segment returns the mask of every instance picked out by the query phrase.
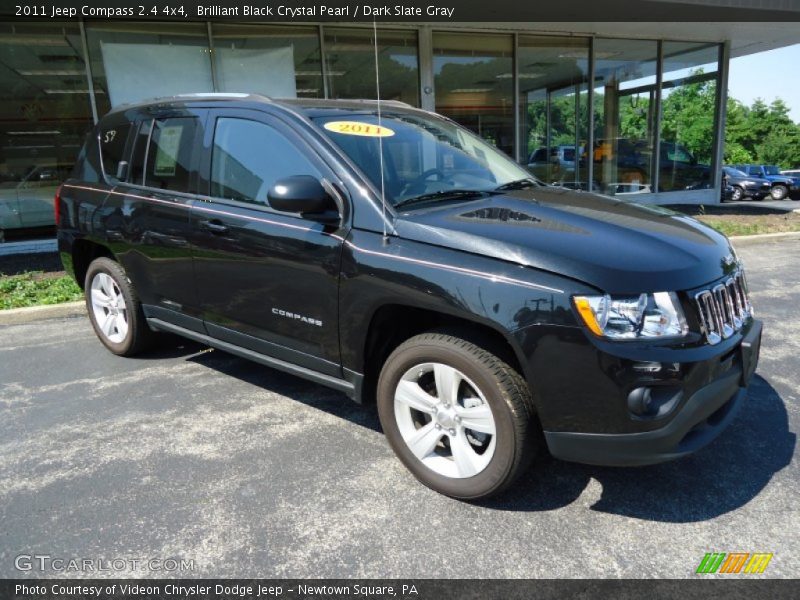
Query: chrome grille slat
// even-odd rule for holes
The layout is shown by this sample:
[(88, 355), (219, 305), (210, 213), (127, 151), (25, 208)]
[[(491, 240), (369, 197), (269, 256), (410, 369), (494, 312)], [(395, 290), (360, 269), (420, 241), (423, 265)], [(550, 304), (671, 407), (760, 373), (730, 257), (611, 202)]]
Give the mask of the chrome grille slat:
[(743, 272), (739, 271), (731, 277), (709, 289), (698, 292), (694, 296), (698, 311), (702, 332), (709, 344), (715, 344), (730, 337), (743, 326), (747, 319), (752, 316), (752, 309), (748, 299), (746, 284)]

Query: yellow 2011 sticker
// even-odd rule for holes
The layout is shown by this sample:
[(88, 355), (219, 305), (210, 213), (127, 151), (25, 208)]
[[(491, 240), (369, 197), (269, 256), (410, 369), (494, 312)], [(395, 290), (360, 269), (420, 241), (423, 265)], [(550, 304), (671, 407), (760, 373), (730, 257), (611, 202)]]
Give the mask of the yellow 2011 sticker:
[(383, 126), (354, 121), (332, 121), (324, 124), (324, 129), (340, 134), (369, 137), (389, 137), (395, 134), (393, 130)]

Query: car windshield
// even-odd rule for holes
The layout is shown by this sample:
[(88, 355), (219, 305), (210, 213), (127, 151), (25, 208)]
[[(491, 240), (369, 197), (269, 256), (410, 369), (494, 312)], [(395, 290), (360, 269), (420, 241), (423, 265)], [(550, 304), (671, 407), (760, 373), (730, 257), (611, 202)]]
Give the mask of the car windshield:
[(747, 177), (747, 174), (737, 169), (728, 167), (724, 169), (725, 173), (730, 176), (735, 177), (740, 177), (744, 178)]
[(436, 201), (482, 195), (496, 190), (540, 185), (531, 174), (495, 148), (467, 130), (446, 120), (422, 113), (398, 112), (383, 112), (380, 129), (377, 114), (343, 113), (334, 117), (318, 117), (313, 120), (322, 126), (324, 132), (363, 172), (379, 190), (381, 186), (379, 145), (382, 140), (384, 169), (383, 176), (386, 200), (394, 206), (420, 201)]
[(780, 171), (779, 167), (775, 166), (766, 166), (765, 165), (764, 170), (766, 174), (771, 176), (776, 175), (780, 175)]

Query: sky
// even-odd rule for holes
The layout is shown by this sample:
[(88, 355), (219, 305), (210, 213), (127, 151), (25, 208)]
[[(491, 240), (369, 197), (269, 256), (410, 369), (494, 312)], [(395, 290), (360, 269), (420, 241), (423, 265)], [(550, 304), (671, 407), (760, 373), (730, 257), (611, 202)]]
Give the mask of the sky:
[(800, 123), (800, 76), (798, 76), (800, 61), (800, 44), (787, 47), (732, 59), (730, 64), (729, 85), (729, 95), (749, 105), (758, 97), (769, 103), (777, 97), (782, 98), (791, 109), (790, 116), (795, 122)]

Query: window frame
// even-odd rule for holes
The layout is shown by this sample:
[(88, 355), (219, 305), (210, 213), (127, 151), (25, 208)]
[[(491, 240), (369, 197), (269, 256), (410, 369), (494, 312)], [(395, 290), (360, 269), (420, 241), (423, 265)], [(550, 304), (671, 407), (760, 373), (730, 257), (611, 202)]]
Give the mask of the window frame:
[[(132, 119), (133, 126), (130, 133), (126, 151), (129, 164), (128, 179), (117, 184), (144, 191), (177, 196), (196, 200), (201, 186), (202, 146), (208, 126), (208, 109), (187, 108), (179, 110), (144, 112)], [(181, 191), (161, 188), (145, 185), (147, 164), (155, 121), (171, 118), (198, 118), (198, 126), (195, 131), (190, 158), (190, 173), (188, 179), (189, 191)], [(131, 177), (134, 167), (136, 144), (142, 128), (147, 123), (151, 123), (151, 128), (147, 138), (143, 160), (142, 178), (138, 181), (132, 181)]]
[[(271, 127), (303, 154), (318, 171), (324, 184), (339, 181), (334, 168), (320, 156), (320, 152), (291, 125), (272, 112), (250, 109), (210, 109), (204, 136), (203, 150), (198, 171), (199, 175), (197, 196), (203, 201), (292, 218), (308, 222), (302, 216), (274, 209), (268, 204), (242, 201), (211, 195), (211, 172), (214, 143), (218, 120), (223, 118), (253, 121)], [(347, 201), (342, 186), (333, 186), (332, 194), (343, 216), (347, 214)]]
[(115, 177), (116, 173), (112, 174), (107, 171), (103, 151), (102, 140), (103, 132), (113, 125), (112, 119), (102, 120), (98, 123), (96, 138), (100, 171), (104, 182), (108, 185), (113, 187), (118, 185), (127, 183), (130, 175), (132, 147), (138, 133), (138, 123), (137, 123), (123, 116), (119, 121), (120, 125), (117, 129), (123, 128), (127, 128), (126, 139), (123, 148), (122, 157), (119, 162), (128, 162), (128, 170), (125, 180), (119, 180)]

